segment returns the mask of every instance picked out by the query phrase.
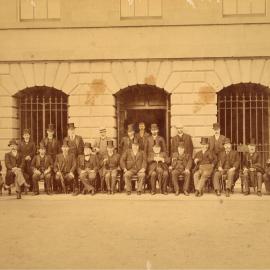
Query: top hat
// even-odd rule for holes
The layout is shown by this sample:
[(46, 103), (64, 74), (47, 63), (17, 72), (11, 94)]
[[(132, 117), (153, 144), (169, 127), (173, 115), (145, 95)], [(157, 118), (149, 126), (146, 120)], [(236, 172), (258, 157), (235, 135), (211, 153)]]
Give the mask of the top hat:
[(178, 148), (185, 148), (184, 142), (182, 141), (181, 140), (178, 144)]
[(106, 132), (106, 128), (104, 127), (100, 127), (99, 130), (100, 133), (105, 132)]
[(85, 142), (84, 144), (84, 148), (91, 148), (91, 143), (89, 142)]
[(113, 140), (108, 140), (107, 143), (107, 148), (114, 148), (114, 144)]
[(18, 145), (17, 141), (15, 139), (11, 139), (9, 142), (8, 146), (14, 145)]
[(256, 146), (256, 142), (254, 138), (251, 138), (249, 143), (247, 144), (251, 146)]
[(50, 124), (52, 123), (48, 124), (47, 132), (48, 131), (54, 132), (55, 128), (54, 129), (54, 124)]
[(23, 131), (23, 136), (25, 134), (29, 134), (30, 136), (30, 130), (27, 128), (26, 127)]
[(225, 138), (224, 143), (225, 144), (231, 144), (231, 142), (230, 138)]
[(220, 129), (220, 124), (218, 123), (214, 123), (213, 125), (213, 129), (216, 130)]
[(38, 150), (39, 149), (45, 149), (46, 151), (46, 147), (44, 143), (40, 143), (39, 146)]
[(151, 124), (151, 130), (158, 130), (158, 125), (156, 123), (152, 123), (154, 124)]
[(201, 145), (205, 145), (209, 143), (209, 141), (207, 137), (201, 137), (201, 142), (200, 143)]
[(127, 132), (131, 132), (134, 131), (134, 127), (133, 124), (129, 124), (127, 128)]
[(70, 129), (75, 129), (75, 127), (74, 123), (68, 123), (67, 128)]

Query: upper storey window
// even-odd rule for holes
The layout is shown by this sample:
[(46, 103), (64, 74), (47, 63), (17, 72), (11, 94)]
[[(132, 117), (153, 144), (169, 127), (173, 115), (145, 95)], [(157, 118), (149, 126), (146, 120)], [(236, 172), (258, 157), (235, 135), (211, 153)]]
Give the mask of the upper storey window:
[(32, 20), (60, 19), (60, 0), (20, 0), (19, 12), (21, 21)]
[(121, 10), (121, 18), (129, 18), (148, 17), (161, 17), (162, 15), (162, 0), (120, 0)]
[(266, 15), (266, 0), (223, 0), (223, 15), (226, 16), (233, 15), (231, 16), (250, 15)]

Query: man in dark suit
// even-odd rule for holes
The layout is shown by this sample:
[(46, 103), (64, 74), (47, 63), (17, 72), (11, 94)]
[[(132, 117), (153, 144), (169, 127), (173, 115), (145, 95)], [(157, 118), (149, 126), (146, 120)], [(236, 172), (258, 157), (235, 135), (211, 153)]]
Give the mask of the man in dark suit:
[(185, 133), (184, 132), (184, 127), (182, 124), (178, 124), (176, 128), (178, 133), (177, 135), (172, 138), (172, 143), (171, 152), (173, 153), (177, 153), (178, 151), (179, 142), (183, 142), (184, 143), (184, 147), (185, 153), (190, 155), (191, 157), (193, 154), (193, 143), (190, 135)]
[(214, 135), (209, 138), (209, 150), (213, 152), (217, 157), (219, 153), (224, 150), (224, 148), (225, 136), (220, 134), (220, 127), (219, 123), (214, 123), (213, 125)]
[(193, 163), (191, 154), (185, 152), (185, 145), (183, 141), (180, 141), (178, 144), (177, 152), (174, 152), (172, 156), (172, 180), (174, 187), (175, 194), (177, 197), (180, 193), (179, 185), (179, 181), (178, 179), (180, 175), (183, 175), (184, 177), (183, 191), (184, 195), (189, 196), (189, 192), (190, 178), (191, 174), (190, 171)]
[(221, 181), (223, 175), (227, 176), (226, 177), (226, 196), (229, 197), (231, 192), (232, 187), (234, 184), (234, 179), (237, 171), (238, 171), (240, 164), (240, 159), (239, 155), (237, 151), (232, 150), (232, 146), (229, 138), (226, 138), (224, 142), (224, 147), (225, 149), (219, 153), (218, 158), (217, 165), (217, 169), (214, 174), (213, 181), (214, 190), (215, 190), (217, 196), (221, 196), (220, 189), (221, 191), (220, 183), (220, 179)]
[(160, 145), (161, 147), (161, 152), (166, 152), (167, 154), (167, 149), (165, 139), (161, 136), (159, 136), (159, 130), (158, 125), (154, 123), (155, 124), (151, 124), (151, 136), (148, 136), (147, 140), (146, 141), (146, 148), (145, 146), (146, 151), (146, 155), (149, 156), (150, 153), (153, 152), (153, 147), (156, 143)]
[(32, 180), (33, 178), (33, 189), (34, 195), (39, 195), (39, 184), (38, 182), (42, 179), (44, 179), (44, 181), (46, 188), (46, 192), (49, 196), (51, 192), (51, 173), (53, 169), (53, 162), (52, 157), (46, 154), (46, 149), (45, 145), (41, 143), (39, 147), (39, 154), (34, 157), (31, 163), (31, 167), (33, 172)]
[(93, 196), (95, 193), (95, 187), (96, 179), (99, 167), (99, 162), (98, 158), (96, 154), (92, 152), (91, 148), (92, 148), (90, 143), (86, 142), (84, 145), (84, 153), (83, 155), (79, 155), (77, 162), (77, 169), (79, 177), (84, 186), (84, 194), (92, 192), (91, 193)]
[(129, 124), (127, 128), (127, 136), (124, 136), (121, 140), (119, 147), (119, 150), (122, 155), (127, 149), (131, 149), (133, 141), (134, 141), (135, 137), (135, 133), (134, 126), (133, 124)]
[(263, 174), (263, 179), (265, 186), (266, 194), (269, 195), (270, 195), (270, 159), (267, 159), (264, 171), (265, 171), (264, 176)]
[(250, 193), (250, 186), (257, 187), (257, 194), (258, 196), (262, 196), (262, 176), (264, 172), (263, 168), (262, 167), (261, 158), (260, 154), (256, 151), (256, 144), (254, 139), (251, 139), (250, 143), (248, 145), (248, 152), (244, 154), (243, 161), (243, 173), (244, 191), (244, 195), (249, 195)]
[(68, 186), (70, 190), (72, 189), (74, 180), (74, 175), (76, 168), (76, 159), (74, 154), (73, 153), (69, 153), (69, 148), (68, 143), (64, 142), (61, 149), (62, 149), (62, 153), (58, 154), (55, 161), (54, 166), (54, 171), (56, 175), (55, 178), (58, 187), (62, 186), (62, 191), (66, 193), (68, 193), (68, 189), (66, 187)]
[(1, 160), (0, 163), (0, 196), (2, 196), (2, 191), (4, 184), (4, 182), (2, 176), (2, 169)]
[(136, 138), (132, 143), (132, 147), (131, 149), (127, 149), (123, 154), (120, 160), (120, 165), (124, 172), (124, 177), (127, 195), (131, 195), (131, 179), (133, 175), (137, 175), (138, 177), (137, 194), (141, 195), (143, 184), (144, 184), (146, 167), (147, 165), (147, 161), (145, 153), (143, 151), (139, 150), (139, 144)]
[(209, 143), (208, 138), (202, 137), (201, 140), (201, 150), (195, 154), (194, 160), (195, 166), (194, 178), (195, 194), (198, 197), (203, 195), (203, 191), (205, 184), (207, 180), (211, 175), (216, 164), (216, 157), (214, 153), (209, 149)]
[(170, 162), (170, 159), (166, 153), (167, 152), (161, 152), (161, 147), (157, 142), (153, 147), (153, 152), (150, 153), (147, 160), (148, 162), (148, 173), (150, 178), (151, 186), (151, 194), (154, 195), (156, 194), (156, 182), (158, 179), (160, 191), (161, 194), (167, 195), (167, 186), (169, 174), (168, 170), (168, 166)]
[[(18, 151), (22, 154), (24, 161), (24, 167), (23, 172), (24, 170), (24, 176), (27, 182), (30, 186), (30, 190), (32, 190), (33, 186), (32, 179), (31, 163), (33, 158), (36, 154), (36, 148), (35, 144), (31, 139), (30, 130), (28, 129), (24, 129), (23, 132), (23, 138), (19, 143), (18, 147)], [(24, 190), (26, 194), (27, 192), (27, 188)]]
[(115, 186), (120, 164), (120, 155), (116, 152), (115, 151), (114, 145), (112, 140), (107, 141), (107, 150), (105, 154), (103, 156), (102, 163), (102, 167), (106, 184), (107, 188), (107, 193), (110, 194), (114, 194), (115, 192)]
[(23, 186), (27, 188), (31, 187), (27, 184), (27, 183), (23, 174), (23, 170), (25, 167), (24, 162), (25, 164), (25, 160), (22, 154), (18, 152), (18, 145), (15, 139), (11, 139), (9, 143), (10, 150), (9, 152), (5, 154), (5, 165), (7, 170), (6, 173), (5, 187), (6, 189), (10, 189), (10, 185), (15, 184), (16, 191), (17, 195), (17, 199), (21, 199), (21, 187)]
[(140, 150), (141, 150), (145, 151), (147, 138), (149, 137), (149, 132), (148, 134), (145, 130), (145, 124), (144, 122), (140, 122), (138, 126), (139, 127), (139, 131), (136, 135), (137, 140), (138, 138), (139, 144)]

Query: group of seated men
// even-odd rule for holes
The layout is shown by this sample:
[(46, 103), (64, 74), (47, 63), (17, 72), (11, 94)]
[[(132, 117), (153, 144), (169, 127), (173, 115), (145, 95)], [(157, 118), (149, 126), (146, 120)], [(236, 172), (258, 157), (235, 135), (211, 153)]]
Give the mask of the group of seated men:
[[(81, 136), (77, 135), (74, 123), (68, 123), (68, 135), (63, 141), (61, 147), (54, 135), (55, 131), (54, 127), (51, 123), (47, 129), (47, 136), (40, 143), (37, 154), (35, 145), (31, 138), (30, 132), (27, 128), (23, 132), (23, 138), (19, 143), (13, 138), (9, 143), (10, 150), (5, 156), (6, 176), (4, 181), (1, 177), (0, 184), (0, 195), (3, 187), (10, 193), (11, 185), (15, 185), (17, 197), (20, 200), (22, 192), (32, 191), (34, 195), (39, 195), (39, 181), (43, 179), (46, 193), (59, 192), (67, 193), (72, 192), (73, 195), (77, 195), (81, 192), (94, 195), (97, 190), (97, 178), (100, 182), (100, 190), (109, 194), (115, 194), (117, 181), (123, 176), (126, 193), (130, 195), (133, 187), (134, 177), (137, 183), (136, 188), (137, 194), (141, 195), (146, 182), (152, 195), (157, 194), (156, 185), (158, 181), (160, 194), (168, 195), (168, 187), (178, 196), (180, 192), (180, 182), (184, 195), (189, 196), (190, 185), (192, 178), (196, 197), (202, 196), (206, 183), (210, 180), (217, 196), (221, 195), (222, 188), (229, 198), (239, 174), (240, 164), (240, 157), (238, 152), (232, 149), (231, 140), (220, 134), (220, 127), (218, 123), (213, 124), (214, 135), (210, 137), (202, 137), (200, 142), (201, 148), (193, 157), (193, 143), (190, 135), (184, 133), (184, 125), (177, 125), (177, 135), (172, 138), (170, 158), (165, 140), (159, 133), (159, 128), (157, 124), (151, 124), (150, 130), (151, 134), (146, 132), (145, 125), (142, 121), (138, 126), (139, 132), (135, 133), (134, 125), (130, 124), (127, 128), (127, 135), (121, 139), (118, 153), (113, 141), (107, 137), (105, 128), (100, 128), (100, 138), (94, 143), (84, 142)], [(242, 177), (244, 185), (244, 194), (249, 195), (250, 187), (256, 185), (258, 197), (262, 195), (262, 184), (264, 180), (267, 194), (270, 194), (270, 167), (268, 162), (266, 168), (262, 168), (260, 155), (256, 150), (256, 143), (252, 139), (248, 146), (248, 151), (244, 154), (242, 166)]]

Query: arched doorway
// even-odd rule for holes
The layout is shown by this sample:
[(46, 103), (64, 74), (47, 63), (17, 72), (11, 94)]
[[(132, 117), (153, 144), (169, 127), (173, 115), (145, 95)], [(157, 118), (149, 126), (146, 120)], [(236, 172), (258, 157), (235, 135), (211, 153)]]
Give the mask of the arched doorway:
[(35, 87), (27, 88), (17, 93), (14, 97), (17, 99), (18, 109), (19, 127), (20, 131), (19, 133), (21, 137), (23, 129), (27, 128), (31, 130), (32, 137), (37, 146), (41, 140), (46, 134), (46, 129), (49, 123), (54, 124), (56, 128), (55, 133), (56, 137), (61, 141), (66, 135), (67, 118), (68, 102), (68, 96), (64, 93), (56, 89), (43, 86), (45, 87)]
[(138, 127), (138, 123), (142, 121), (145, 122), (147, 131), (150, 132), (150, 127), (151, 123), (158, 123), (160, 131), (160, 135), (164, 137), (167, 143), (168, 148), (169, 147), (170, 133), (170, 95), (163, 89), (159, 88), (155, 86), (147, 85), (134, 85), (121, 90), (115, 95), (116, 99), (117, 115), (117, 134), (118, 146), (122, 137), (126, 135), (126, 129), (127, 125), (131, 123), (135, 124), (136, 129)]
[(218, 93), (217, 103), (218, 109), (218, 120), (221, 125), (221, 132), (232, 140), (235, 148), (239, 147), (239, 145), (245, 145), (249, 142), (251, 138), (255, 138), (258, 146), (258, 150), (260, 151), (264, 162), (268, 156), (269, 150), (269, 117), (270, 93), (269, 88), (258, 84), (250, 83), (240, 83), (225, 88)]

